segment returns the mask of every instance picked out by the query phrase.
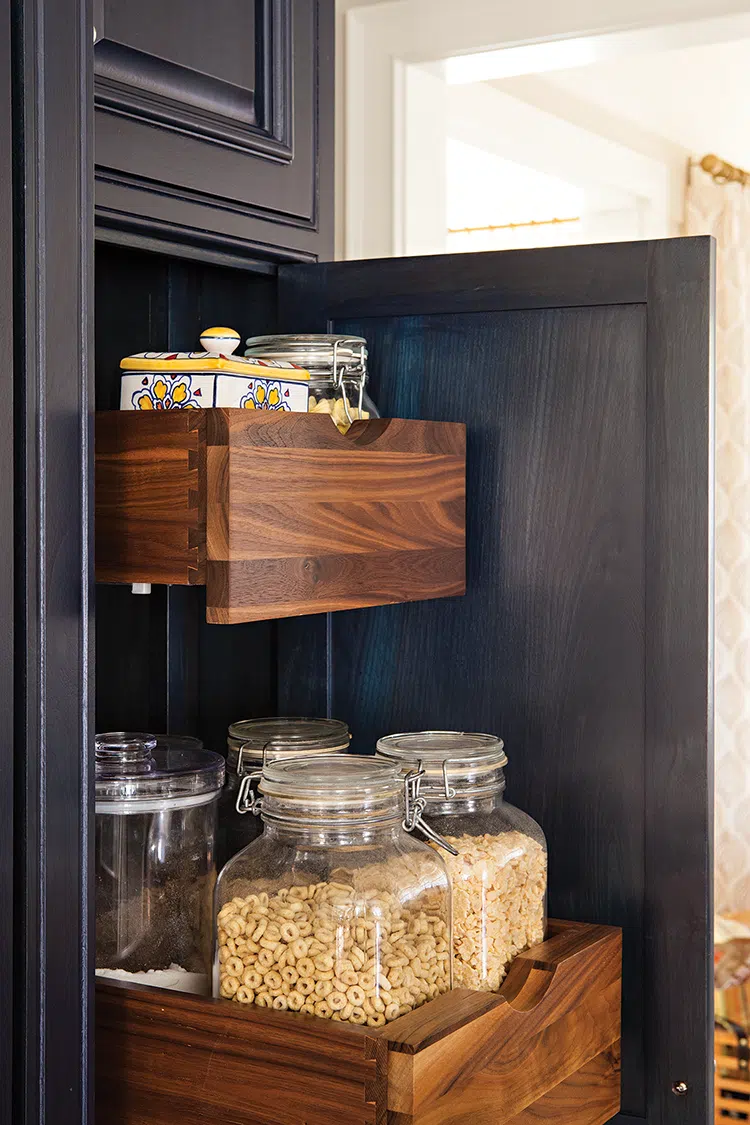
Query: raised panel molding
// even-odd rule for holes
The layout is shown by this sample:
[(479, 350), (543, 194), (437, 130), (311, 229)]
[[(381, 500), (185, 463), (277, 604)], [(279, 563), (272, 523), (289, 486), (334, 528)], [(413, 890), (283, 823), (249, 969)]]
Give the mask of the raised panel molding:
[(132, 118), (169, 130), (202, 137), (208, 140), (285, 162), (293, 160), (291, 0), (257, 0), (255, 68), (259, 89), (250, 89), (107, 38), (104, 4), (99, 5), (101, 30), (98, 34), (94, 52), (95, 104), (97, 109)]
[[(154, 27), (146, 23), (147, 5), (119, 0), (95, 0), (96, 238), (196, 257), (208, 254), (239, 259), (264, 257), (308, 261), (333, 254), (333, 0), (207, 0), (185, 0), (185, 22), (180, 26), (181, 7), (170, 4), (154, 10)], [(209, 29), (203, 49), (201, 23)], [(245, 73), (244, 39), (248, 40)]]

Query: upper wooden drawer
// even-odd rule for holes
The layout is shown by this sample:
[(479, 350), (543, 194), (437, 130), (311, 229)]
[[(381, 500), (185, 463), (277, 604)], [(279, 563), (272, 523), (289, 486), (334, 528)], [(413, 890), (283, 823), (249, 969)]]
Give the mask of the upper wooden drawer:
[(215, 409), (157, 413), (109, 412), (96, 415), (96, 575), (98, 582), (207, 584), (207, 619), (215, 623), (233, 623), (462, 594), (465, 590), (465, 428), (462, 424), (380, 419), (357, 423), (343, 436), (326, 416)]

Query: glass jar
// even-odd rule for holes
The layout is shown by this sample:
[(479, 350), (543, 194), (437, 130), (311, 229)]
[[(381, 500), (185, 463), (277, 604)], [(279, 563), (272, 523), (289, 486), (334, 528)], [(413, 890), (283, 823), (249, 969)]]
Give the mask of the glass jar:
[(330, 414), (340, 431), (346, 432), (354, 420), (380, 417), (377, 409), (367, 392), (367, 346), (365, 338), (331, 334), (308, 334), (304, 335), (271, 335), (254, 337), (247, 340), (246, 357), (296, 364), (310, 373), (308, 412)]
[(237, 1001), (378, 1027), (450, 988), (450, 892), (445, 864), (434, 849), (405, 832), (403, 822), (413, 823), (405, 806), (405, 782), (398, 767), (371, 757), (347, 755), (265, 761), (259, 785), (261, 799), (251, 795), (252, 778), (245, 777), (242, 788), (252, 809), (266, 822), (263, 834), (226, 865), (217, 881), (217, 960), (213, 993)]
[(351, 736), (347, 723), (335, 719), (295, 717), (271, 717), (241, 720), (229, 725), (227, 742), (226, 781), (219, 804), (219, 819), (217, 845), (217, 865), (219, 869), (233, 856), (261, 834), (263, 826), (260, 818), (238, 811), (237, 802), (242, 776), (260, 771), (265, 756), (270, 759), (282, 757), (305, 757), (309, 755), (344, 753), (349, 750)]
[(452, 884), (453, 986), (496, 992), (516, 954), (543, 940), (546, 928), (547, 852), (543, 831), (531, 817), (504, 800), (506, 757), (501, 740), (492, 734), (429, 731), (389, 735), (378, 740), (377, 755), (406, 769), (421, 769), (419, 793), (429, 825), (449, 842), (458, 854), (444, 856)]
[(214, 839), (218, 796), (225, 776), (222, 756), (203, 750), (159, 749), (153, 735), (120, 733), (96, 735), (95, 758), (95, 866), (96, 974), (202, 993), (209, 992), (213, 934), (212, 902), (215, 883)]

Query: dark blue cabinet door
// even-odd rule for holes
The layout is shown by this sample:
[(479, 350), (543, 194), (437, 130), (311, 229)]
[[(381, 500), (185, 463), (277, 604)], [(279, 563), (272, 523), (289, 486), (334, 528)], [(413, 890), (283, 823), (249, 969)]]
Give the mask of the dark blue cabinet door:
[(95, 0), (96, 210), (98, 233), (108, 240), (158, 246), (183, 255), (190, 248), (224, 254), (224, 260), (269, 254), (277, 258), (312, 260), (331, 256), (333, 233), (333, 0), (136, 0)]
[[(508, 796), (542, 822), (550, 844), (550, 909), (551, 915), (624, 927), (623, 1119), (655, 1125), (704, 1125), (709, 1119), (712, 1080), (711, 939), (711, 581), (712, 243), (701, 239), (285, 268), (280, 273), (280, 316), (287, 330), (349, 331), (368, 337), (374, 397), (384, 415), (464, 420), (468, 428), (468, 592), (464, 598), (394, 606), (279, 624), (281, 713), (330, 713), (348, 719), (362, 753), (383, 733), (424, 727), (491, 730), (506, 739)], [(688, 1097), (673, 1094), (674, 1082), (687, 1082)]]

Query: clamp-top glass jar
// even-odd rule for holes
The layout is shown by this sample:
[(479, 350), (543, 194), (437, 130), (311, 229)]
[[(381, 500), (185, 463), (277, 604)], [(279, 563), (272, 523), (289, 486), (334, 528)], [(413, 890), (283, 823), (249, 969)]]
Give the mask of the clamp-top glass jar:
[(308, 412), (330, 414), (340, 431), (346, 432), (355, 420), (380, 417), (367, 391), (367, 344), (364, 338), (330, 334), (304, 334), (300, 335), (270, 335), (254, 337), (247, 340), (246, 357), (293, 364), (307, 370), (310, 374)]
[(160, 749), (153, 735), (118, 733), (96, 735), (95, 766), (95, 856), (96, 964), (97, 974), (130, 978), (134, 973), (138, 982), (198, 992), (210, 992), (213, 928), (212, 907), (215, 882), (214, 839), (217, 801), (224, 778), (224, 762), (220, 755), (200, 749)]
[(543, 831), (531, 817), (504, 800), (506, 754), (501, 740), (494, 735), (458, 732), (426, 731), (385, 736), (378, 741), (376, 754), (407, 769), (421, 769), (419, 796), (431, 827), (451, 844), (458, 855), (443, 854), (452, 882), (453, 920), (453, 984), (478, 990), (497, 991), (515, 955), (543, 940), (546, 927), (547, 853)]
[(218, 959), (213, 992), (233, 1000), (377, 1027), (450, 988), (450, 890), (445, 864), (435, 850), (403, 829), (416, 820), (406, 805), (406, 782), (398, 767), (376, 758), (347, 755), (266, 761), (259, 784), (261, 799), (252, 794), (252, 777), (243, 779), (243, 796), (265, 822), (265, 832), (225, 866), (216, 885)]
[(242, 778), (249, 773), (259, 776), (264, 760), (326, 754), (344, 753), (349, 750), (351, 737), (347, 723), (336, 719), (295, 717), (269, 717), (243, 720), (232, 723), (228, 730), (226, 772), (226, 781), (219, 805), (219, 824), (217, 846), (217, 862), (219, 869), (233, 856), (261, 834), (263, 826), (260, 818), (238, 811), (237, 802)]

